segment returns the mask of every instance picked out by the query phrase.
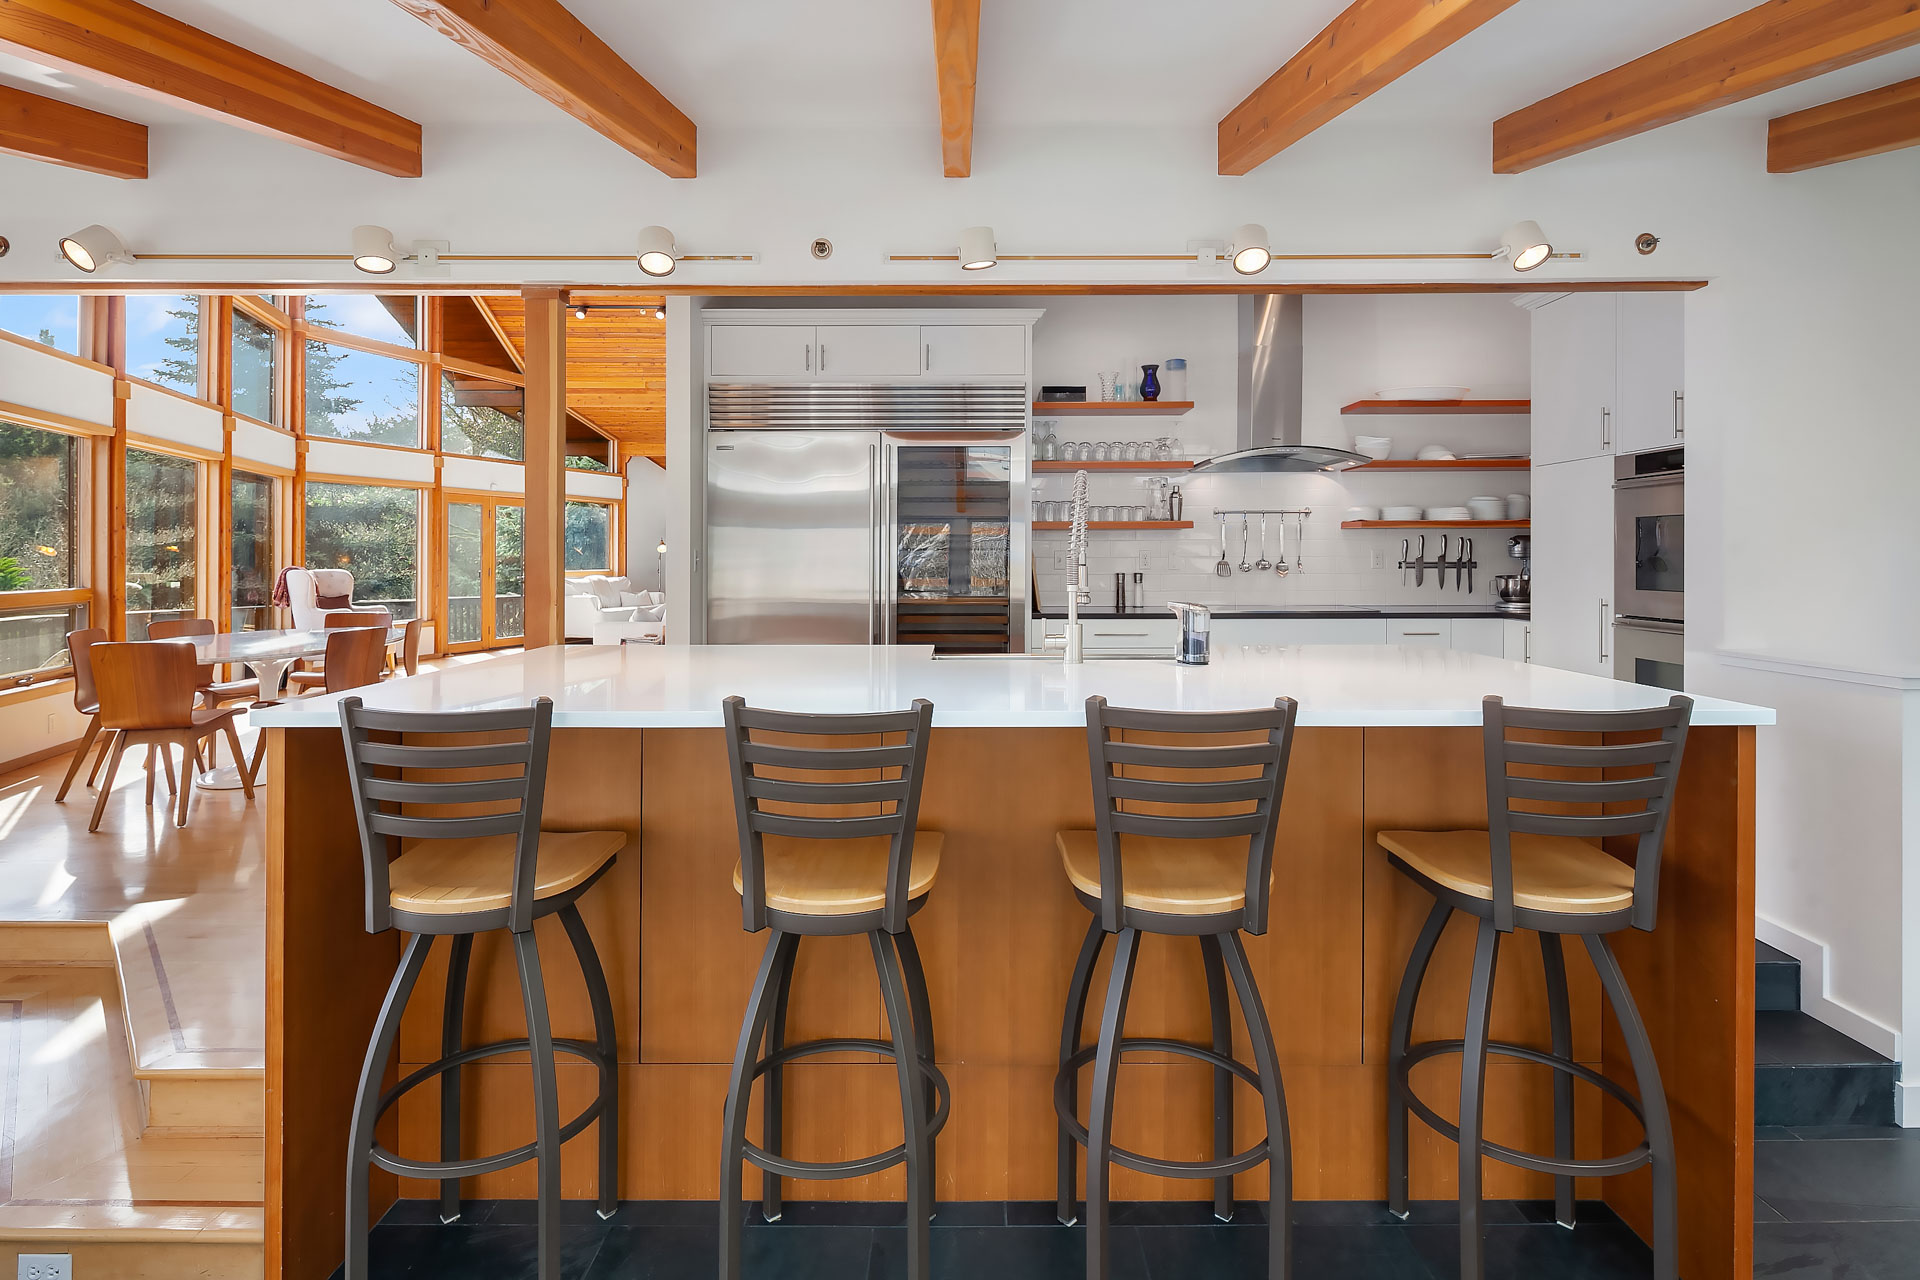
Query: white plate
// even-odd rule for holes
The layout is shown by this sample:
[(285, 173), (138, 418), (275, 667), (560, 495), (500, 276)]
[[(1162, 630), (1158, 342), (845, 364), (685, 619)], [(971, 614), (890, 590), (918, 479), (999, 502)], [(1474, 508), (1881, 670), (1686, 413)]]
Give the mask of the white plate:
[(1416, 386), (1382, 389), (1376, 393), (1377, 398), (1395, 400), (1434, 401), (1464, 399), (1468, 397), (1471, 388), (1455, 386)]

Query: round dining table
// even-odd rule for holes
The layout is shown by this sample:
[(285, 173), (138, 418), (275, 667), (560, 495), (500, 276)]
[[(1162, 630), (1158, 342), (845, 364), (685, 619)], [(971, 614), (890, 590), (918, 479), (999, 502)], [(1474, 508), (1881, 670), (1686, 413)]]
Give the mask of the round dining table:
[[(252, 668), (259, 678), (260, 695), (254, 706), (267, 706), (279, 701), (280, 686), (290, 666), (301, 659), (324, 656), (330, 631), (325, 629), (287, 629), (246, 631), (183, 637), (194, 645), (199, 663), (240, 663)], [(196, 785), (210, 790), (240, 790), (242, 761), (204, 771), (196, 776)], [(403, 641), (404, 628), (396, 625), (388, 629), (387, 642), (390, 650)], [(251, 781), (257, 787), (265, 781), (264, 758)]]

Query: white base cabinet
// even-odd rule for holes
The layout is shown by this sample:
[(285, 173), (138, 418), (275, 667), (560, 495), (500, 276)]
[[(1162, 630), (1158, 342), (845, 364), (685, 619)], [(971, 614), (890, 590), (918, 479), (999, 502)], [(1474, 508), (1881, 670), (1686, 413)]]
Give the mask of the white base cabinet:
[(1602, 456), (1533, 468), (1531, 617), (1533, 662), (1608, 677), (1612, 676), (1613, 458)]

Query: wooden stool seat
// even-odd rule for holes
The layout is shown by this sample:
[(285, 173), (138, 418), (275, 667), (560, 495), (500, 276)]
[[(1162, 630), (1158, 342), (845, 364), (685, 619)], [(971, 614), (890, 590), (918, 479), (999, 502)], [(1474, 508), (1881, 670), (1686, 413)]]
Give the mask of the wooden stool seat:
[[(763, 838), (767, 905), (772, 909), (806, 915), (847, 915), (884, 908), (891, 841), (887, 836), (837, 840), (816, 840), (768, 836)], [(930, 891), (938, 874), (944, 839), (941, 832), (915, 829), (908, 892), (909, 900), (918, 900)], [(735, 892), (743, 892), (742, 867), (737, 860), (732, 874)]]
[[(1247, 839), (1231, 837), (1207, 840), (1125, 835), (1120, 837), (1124, 869), (1122, 898), (1127, 909), (1178, 915), (1210, 915), (1244, 910), (1246, 894)], [(1056, 846), (1064, 869), (1075, 888), (1091, 899), (1102, 897), (1098, 833), (1093, 830), (1056, 831)]]
[[(1511, 835), (1513, 900), (1517, 908), (1569, 914), (1606, 913), (1628, 909), (1633, 905), (1634, 868), (1578, 837), (1543, 835), (1516, 832)], [(1395, 830), (1378, 832), (1377, 841), (1414, 873), (1456, 893), (1491, 902), (1494, 898), (1490, 836), (1486, 830), (1414, 831)]]
[[(457, 914), (507, 909), (512, 903), (516, 837), (506, 835), (435, 840), (405, 851), (388, 866), (390, 902), (394, 910), (426, 914)], [(580, 832), (540, 832), (533, 894), (536, 900), (567, 892), (591, 878), (627, 844), (625, 832), (596, 830)]]

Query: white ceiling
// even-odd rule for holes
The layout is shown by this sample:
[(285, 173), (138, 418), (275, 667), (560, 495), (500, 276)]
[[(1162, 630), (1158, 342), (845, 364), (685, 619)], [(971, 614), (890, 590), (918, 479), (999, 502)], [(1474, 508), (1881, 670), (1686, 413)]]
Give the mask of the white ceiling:
[[(568, 0), (572, 10), (704, 129), (937, 128), (930, 16), (926, 0), (740, 0), (695, 5), (678, 0)], [(983, 0), (977, 119), (983, 132), (1024, 127), (1210, 127), (1342, 9), (1348, 0), (1102, 0)], [(434, 127), (530, 125), (585, 128), (386, 0), (157, 0), (156, 8), (419, 121), (431, 137)], [(1329, 131), (1402, 122), (1485, 122), (1742, 10), (1749, 0), (1522, 0), (1512, 8), (1326, 127)], [(1920, 48), (1831, 74), (1724, 110), (1747, 118), (1774, 114), (1920, 74)], [(191, 117), (179, 109), (90, 85), (0, 54), (0, 80), (162, 127)]]

